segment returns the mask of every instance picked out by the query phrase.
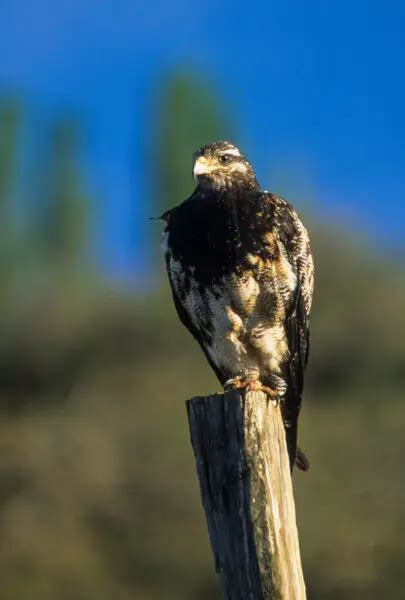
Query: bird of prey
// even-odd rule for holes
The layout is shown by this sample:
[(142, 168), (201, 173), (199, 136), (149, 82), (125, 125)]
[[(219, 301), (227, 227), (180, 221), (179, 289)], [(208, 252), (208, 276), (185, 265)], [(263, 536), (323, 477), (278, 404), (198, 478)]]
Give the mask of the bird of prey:
[(253, 167), (236, 146), (225, 140), (205, 145), (193, 155), (193, 173), (198, 185), (190, 197), (162, 215), (165, 225), (162, 242), (172, 293), (179, 318), (198, 342), (224, 389), (235, 388), (262, 389), (273, 399), (280, 402), (291, 466), (296, 465), (305, 471), (309, 466), (306, 457), (297, 447), (297, 426), (303, 391), (304, 375), (309, 349), (309, 319), (313, 290), (313, 261), (308, 233), (292, 206), (286, 200), (260, 188)]

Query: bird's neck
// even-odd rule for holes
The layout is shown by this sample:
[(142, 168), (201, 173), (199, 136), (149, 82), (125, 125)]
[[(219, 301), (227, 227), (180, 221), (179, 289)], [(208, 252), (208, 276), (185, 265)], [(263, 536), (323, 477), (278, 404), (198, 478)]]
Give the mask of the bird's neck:
[(200, 182), (196, 189), (203, 194), (225, 195), (230, 194), (243, 197), (243, 195), (249, 192), (260, 190), (260, 186), (255, 176), (250, 177), (252, 178), (236, 179), (226, 179), (219, 181), (212, 180)]

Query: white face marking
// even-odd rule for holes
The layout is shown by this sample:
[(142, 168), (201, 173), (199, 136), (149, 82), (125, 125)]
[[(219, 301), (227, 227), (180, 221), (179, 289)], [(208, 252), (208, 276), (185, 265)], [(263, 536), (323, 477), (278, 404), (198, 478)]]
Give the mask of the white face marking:
[(234, 156), (240, 157), (241, 155), (240, 151), (235, 147), (230, 147), (225, 149), (224, 148), (223, 154), (228, 154)]

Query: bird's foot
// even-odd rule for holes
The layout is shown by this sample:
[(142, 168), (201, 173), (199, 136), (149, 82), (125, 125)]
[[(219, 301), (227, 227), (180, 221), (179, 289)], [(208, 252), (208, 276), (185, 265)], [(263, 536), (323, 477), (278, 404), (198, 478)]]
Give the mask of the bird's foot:
[(261, 391), (265, 393), (271, 401), (278, 405), (278, 400), (279, 396), (278, 391), (274, 390), (268, 386), (264, 386), (259, 380), (255, 379), (251, 379), (240, 377), (236, 377), (229, 380), (225, 383), (224, 388), (225, 391), (233, 389), (244, 389), (248, 392)]
[(244, 386), (244, 381), (242, 377), (238, 376), (237, 377), (227, 380), (223, 386), (224, 390), (225, 391), (229, 391), (237, 389), (242, 389)]
[(250, 391), (252, 392), (257, 391), (261, 391), (265, 393), (269, 398), (271, 401), (277, 400), (278, 396), (278, 392), (267, 386), (264, 386), (260, 381), (256, 380), (252, 381), (247, 381), (245, 387), (246, 391)]
[(225, 391), (231, 390), (234, 389), (238, 389), (240, 386), (242, 381), (242, 377), (238, 376), (237, 377), (231, 378), (226, 381), (223, 385)]

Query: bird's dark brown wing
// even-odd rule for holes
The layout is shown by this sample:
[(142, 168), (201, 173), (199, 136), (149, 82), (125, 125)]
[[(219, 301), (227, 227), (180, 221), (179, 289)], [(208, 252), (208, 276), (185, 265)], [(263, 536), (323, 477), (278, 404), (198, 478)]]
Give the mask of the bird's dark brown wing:
[(305, 369), (308, 361), (310, 339), (309, 318), (312, 303), (314, 271), (313, 262), (308, 233), (292, 206), (284, 199), (272, 196), (274, 204), (274, 225), (280, 241), (284, 248), (290, 264), (292, 265), (297, 278), (297, 285), (289, 302), (289, 306), (286, 312), (286, 329), (288, 342), (289, 354), (286, 376), (287, 390), (282, 405), (283, 417), (286, 428), (290, 458), (295, 457), (296, 447), (298, 418), (302, 401)]

